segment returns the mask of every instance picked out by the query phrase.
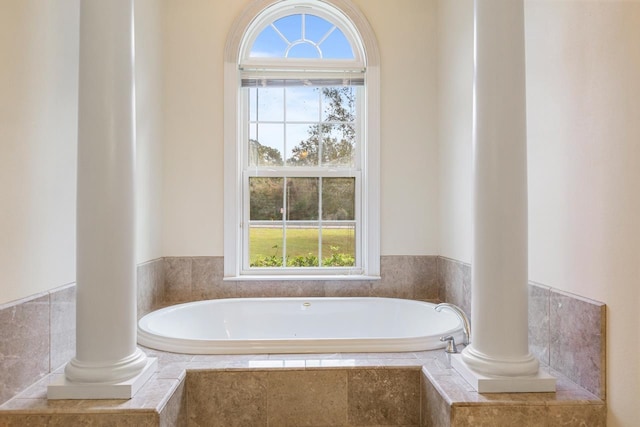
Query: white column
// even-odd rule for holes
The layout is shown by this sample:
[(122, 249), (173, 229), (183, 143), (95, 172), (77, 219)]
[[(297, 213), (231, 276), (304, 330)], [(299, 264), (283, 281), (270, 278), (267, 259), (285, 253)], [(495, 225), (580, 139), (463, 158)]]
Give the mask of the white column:
[[(555, 381), (534, 382), (515, 380), (521, 377), (538, 376), (538, 361), (528, 350), (527, 168), (524, 17), (523, 0), (475, 0), (474, 94), (473, 155), (474, 177), (474, 238), (472, 268), (472, 342), (454, 363), (456, 369), (470, 372), (461, 372), (480, 391), (549, 391), (550, 383), (555, 390)], [(495, 376), (501, 378), (487, 385), (482, 380)]]
[(77, 200), (77, 273), (76, 356), (65, 367), (66, 379), (49, 387), (48, 395), (50, 399), (75, 398), (130, 398), (152, 374), (155, 367), (155, 359), (149, 359), (136, 345), (136, 324), (135, 199), (135, 121), (133, 0), (110, 0), (106, 1), (81, 1), (80, 6), (80, 53)]

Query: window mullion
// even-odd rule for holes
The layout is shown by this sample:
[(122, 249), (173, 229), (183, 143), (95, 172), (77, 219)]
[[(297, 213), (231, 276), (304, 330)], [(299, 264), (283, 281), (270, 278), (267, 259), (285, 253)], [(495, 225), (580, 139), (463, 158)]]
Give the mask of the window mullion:
[(323, 159), (323, 144), (322, 144), (324, 129), (323, 130), (322, 112), (323, 104), (322, 100), (322, 96), (321, 92), (322, 90), (321, 87), (318, 91), (319, 106), (318, 129), (318, 166), (322, 168), (323, 164), (322, 157)]
[(323, 178), (318, 178), (318, 265), (322, 268), (323, 252), (322, 254), (323, 228), (323, 203), (322, 205), (323, 199), (322, 195), (323, 193)]
[(282, 243), (282, 267), (286, 267), (287, 253), (287, 224), (289, 213), (289, 209), (288, 202), (289, 204), (288, 195), (288, 191), (289, 185), (287, 177), (284, 177), (283, 182), (284, 185), (283, 190), (283, 203), (281, 211), (282, 211), (282, 226), (283, 230)]

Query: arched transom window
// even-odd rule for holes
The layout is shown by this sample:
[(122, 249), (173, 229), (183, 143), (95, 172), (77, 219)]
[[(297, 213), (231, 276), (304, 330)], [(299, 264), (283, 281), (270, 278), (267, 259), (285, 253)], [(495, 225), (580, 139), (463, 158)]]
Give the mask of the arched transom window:
[[(225, 225), (238, 231), (225, 230), (225, 277), (267, 276), (308, 277), (364, 276), (378, 269), (377, 263), (371, 263), (370, 243), (376, 246), (377, 236), (371, 237), (372, 205), (367, 189), (377, 195), (377, 171), (370, 171), (366, 159), (371, 154), (367, 129), (368, 118), (366, 101), (368, 80), (365, 49), (357, 29), (348, 17), (328, 2), (316, 0), (284, 0), (265, 8), (249, 24), (242, 36), (233, 73), (238, 102), (235, 117), (236, 132), (225, 132), (234, 134), (234, 156), (226, 154), (228, 160), (234, 158), (235, 174), (225, 171), (226, 179), (233, 180), (234, 186), (225, 191), (234, 192), (233, 197), (226, 194), (225, 201), (235, 201), (235, 210), (225, 206)], [(225, 150), (232, 149), (228, 138)]]
[(304, 13), (294, 13), (294, 14), (282, 17), (272, 22), (260, 32), (251, 46), (249, 57), (254, 58), (282, 58), (355, 59), (351, 44), (336, 24), (316, 15)]

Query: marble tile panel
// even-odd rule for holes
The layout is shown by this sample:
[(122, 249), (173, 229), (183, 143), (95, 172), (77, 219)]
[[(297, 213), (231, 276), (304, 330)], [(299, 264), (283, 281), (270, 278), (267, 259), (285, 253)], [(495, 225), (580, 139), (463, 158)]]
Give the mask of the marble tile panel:
[(88, 426), (93, 427), (158, 427), (158, 415), (154, 413), (137, 414), (133, 413), (122, 413), (120, 414), (56, 414), (50, 416), (47, 426), (50, 427)]
[(146, 314), (155, 309), (164, 298), (164, 259), (156, 259), (137, 266), (137, 302), (138, 318)]
[(45, 398), (29, 399), (20, 397), (11, 400), (2, 406), (0, 413), (0, 426), (14, 426), (32, 425), (61, 426), (137, 426), (158, 426), (159, 418), (155, 405), (140, 406), (141, 401), (123, 400), (63, 400), (49, 401)]
[(530, 352), (544, 364), (549, 366), (549, 315), (550, 293), (550, 288), (538, 284), (530, 283), (528, 287), (529, 296), (528, 309), (528, 322), (529, 344)]
[(31, 298), (0, 306), (0, 357), (0, 404), (6, 401), (48, 373), (50, 368), (50, 298), (48, 294), (41, 294)]
[(381, 276), (381, 280), (372, 282), (371, 291), (371, 296), (380, 297), (388, 297), (410, 299), (422, 299), (437, 298), (438, 295), (436, 257), (424, 256), (382, 256), (380, 260)]
[(437, 273), (437, 256), (421, 256), (419, 257), (413, 257), (413, 268), (418, 272), (418, 276), (415, 282), (413, 299), (422, 300), (438, 300), (439, 296), (439, 285)]
[(188, 362), (192, 360), (195, 356), (191, 354), (175, 353), (160, 350), (152, 349), (147, 347), (139, 346), (140, 349), (149, 357), (154, 357), (158, 359), (158, 363), (160, 366), (171, 363), (184, 362)]
[(192, 296), (192, 258), (188, 257), (164, 257), (164, 301), (171, 302), (183, 302), (191, 300)]
[(526, 406), (454, 406), (452, 409), (452, 416), (451, 427), (511, 427), (516, 426), (539, 427), (548, 427), (547, 420), (547, 409), (544, 405)]
[(285, 427), (290, 426), (344, 426), (347, 419), (347, 376), (344, 370), (292, 370), (290, 371), (270, 371), (268, 375), (268, 425)]
[(442, 352), (445, 356), (441, 358), (439, 357), (435, 357), (423, 356), (419, 357), (419, 361), (425, 369), (431, 375), (450, 375), (451, 367), (451, 356)]
[(343, 281), (328, 281), (324, 282), (324, 293), (326, 297), (367, 297), (371, 296), (372, 282), (370, 281), (361, 281), (357, 280), (350, 281), (347, 280)]
[(463, 309), (468, 316), (471, 317), (471, 266), (468, 264), (442, 257), (438, 257), (437, 262), (437, 271), (439, 287), (439, 294), (442, 301), (448, 302), (456, 305)]
[(0, 426), (5, 427), (36, 427), (49, 426), (50, 415), (40, 414), (6, 414), (0, 413)]
[(49, 370), (53, 371), (67, 363), (75, 356), (76, 344), (76, 286), (74, 284), (50, 291), (50, 326), (51, 330), (50, 343), (50, 365)]
[(163, 408), (161, 408), (159, 418), (160, 418), (159, 427), (187, 427), (188, 422), (187, 405), (187, 394), (185, 386), (186, 381), (181, 381), (177, 386), (175, 390)]
[(603, 399), (605, 398), (605, 324), (606, 320), (604, 304), (551, 289), (550, 299), (550, 366), (595, 395)]
[(451, 418), (451, 407), (436, 389), (432, 383), (423, 375), (420, 376), (421, 392), (420, 423), (420, 427), (449, 427)]
[(29, 387), (24, 390), (15, 398), (4, 405), (0, 406), (0, 408), (5, 409), (15, 400), (28, 399), (47, 399), (47, 388), (50, 383), (56, 379), (58, 379), (62, 374), (50, 374), (33, 383)]
[(165, 270), (164, 259), (161, 258), (154, 261), (151, 266), (150, 273), (150, 279), (153, 285), (154, 291), (154, 298), (153, 302), (155, 307), (162, 303), (164, 301), (165, 283), (166, 278), (165, 275)]
[(161, 379), (183, 379), (185, 371), (189, 367), (189, 362), (175, 362), (177, 363), (172, 363), (160, 365), (156, 373), (156, 378)]
[(355, 369), (348, 371), (348, 416), (350, 425), (420, 425), (420, 371), (415, 369)]
[(119, 406), (124, 409), (145, 409), (154, 410), (159, 413), (162, 409), (168, 405), (175, 393), (186, 381), (186, 374), (178, 378), (159, 378), (155, 376), (150, 379), (133, 397)]
[(262, 426), (267, 426), (267, 372), (229, 371), (213, 371), (205, 372), (201, 371), (196, 373), (187, 372), (187, 393), (188, 423), (189, 427), (196, 427), (205, 426), (209, 427)]
[(338, 359), (346, 353), (302, 353), (298, 354), (294, 353), (287, 354), (273, 354), (267, 355), (267, 359), (272, 360), (307, 360), (334, 359)]
[(238, 281), (236, 291), (238, 297), (324, 297), (324, 282), (312, 280), (307, 281), (289, 280), (281, 281)]
[(225, 298), (233, 298), (237, 297), (237, 282), (233, 281), (223, 281), (224, 272), (223, 268), (224, 261), (224, 257), (194, 257), (192, 260), (192, 284), (194, 295), (192, 300), (201, 300)]
[(380, 359), (384, 360), (395, 359), (409, 359), (417, 365), (418, 360), (414, 352), (385, 352), (381, 353), (339, 353), (342, 359), (349, 359), (353, 358), (358, 359)]
[(39, 381), (17, 397), (9, 401), (0, 407), (0, 415), (6, 415), (10, 412), (15, 414), (19, 413), (26, 414), (83, 414), (90, 415), (95, 414), (144, 413), (159, 413), (161, 409), (167, 406), (183, 381), (151, 378), (132, 399), (69, 400), (60, 400), (48, 401), (46, 397), (47, 385), (52, 381), (56, 381), (62, 374), (52, 374)]
[(430, 380), (434, 387), (449, 405), (460, 402), (471, 402), (476, 403), (478, 399), (478, 395), (468, 383), (453, 371), (445, 374), (433, 375), (426, 373), (427, 378)]
[(150, 268), (149, 263), (146, 263), (137, 265), (136, 272), (136, 284), (137, 306), (137, 313), (138, 319), (153, 310), (154, 306), (154, 300), (156, 296), (156, 292), (153, 288), (150, 276)]
[(606, 427), (607, 423), (607, 412), (605, 404), (599, 405), (588, 405), (568, 406), (556, 405), (548, 407), (548, 426), (559, 427)]

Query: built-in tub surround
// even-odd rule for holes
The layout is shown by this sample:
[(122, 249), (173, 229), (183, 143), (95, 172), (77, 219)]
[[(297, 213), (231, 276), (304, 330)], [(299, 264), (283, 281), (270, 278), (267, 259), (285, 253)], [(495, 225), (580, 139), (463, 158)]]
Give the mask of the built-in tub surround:
[[(42, 294), (0, 306), (0, 379), (0, 404), (68, 361), (75, 351), (75, 285), (71, 284)], [(605, 305), (538, 284), (529, 283), (529, 347), (542, 363), (558, 371), (601, 398), (605, 397)], [(281, 289), (271, 283), (266, 283), (263, 291), (258, 284), (251, 284), (246, 288), (235, 284), (229, 297), (245, 296), (236, 294), (236, 290), (251, 293), (246, 296), (300, 296), (308, 293), (332, 296), (342, 296), (360, 292), (367, 296), (380, 291), (391, 294), (418, 294), (428, 290), (429, 299), (451, 302), (461, 307), (470, 315), (470, 264), (442, 257), (413, 257), (394, 256), (382, 258), (383, 278), (379, 282), (362, 284), (357, 282), (333, 283), (285, 283)], [(226, 285), (222, 280), (222, 257), (182, 257), (180, 270), (190, 278), (180, 295), (201, 295), (201, 299), (208, 299), (214, 294), (220, 294), (219, 286)], [(138, 312), (142, 315), (156, 307), (170, 305), (175, 301), (165, 299), (169, 285), (167, 258), (161, 258), (138, 265)], [(391, 285), (391, 277), (397, 274), (403, 286)], [(26, 331), (43, 331), (36, 339)], [(203, 277), (206, 281), (191, 283), (191, 278)], [(24, 326), (15, 327), (16, 319), (23, 319)], [(33, 310), (42, 310), (38, 315)]]
[(0, 407), (0, 426), (21, 427), (25, 425), (93, 425), (98, 426), (129, 425), (138, 427), (219, 426), (245, 425), (250, 426), (325, 425), (355, 426), (454, 427), (481, 426), (574, 426), (605, 427), (606, 409), (603, 401), (559, 375), (557, 393), (481, 395), (471, 390), (458, 373), (450, 368), (447, 356), (442, 350), (420, 352), (378, 353), (236, 355), (186, 355), (144, 349), (148, 356), (158, 358), (159, 370), (132, 400), (115, 400), (46, 401), (46, 386), (50, 378), (43, 379), (15, 398)]
[(435, 310), (436, 305), (432, 303), (400, 299), (363, 297), (315, 298), (253, 298), (209, 300), (180, 304), (161, 309), (144, 316), (139, 322), (138, 343), (151, 348), (180, 353), (207, 354), (312, 353), (420, 351), (443, 348), (446, 344), (439, 338), (452, 335), (459, 343), (463, 340), (462, 322), (455, 313)]
[[(602, 399), (606, 397), (605, 382), (606, 353), (605, 349), (606, 337), (606, 307), (603, 303), (560, 291), (547, 286), (530, 282), (529, 287), (528, 323), (529, 327), (529, 348), (541, 363), (559, 372)], [(442, 299), (460, 306), (470, 314), (470, 286), (471, 268), (469, 264), (443, 257), (438, 257), (438, 282)]]

